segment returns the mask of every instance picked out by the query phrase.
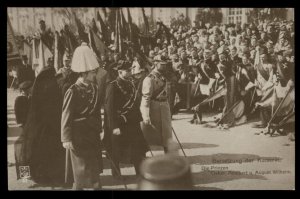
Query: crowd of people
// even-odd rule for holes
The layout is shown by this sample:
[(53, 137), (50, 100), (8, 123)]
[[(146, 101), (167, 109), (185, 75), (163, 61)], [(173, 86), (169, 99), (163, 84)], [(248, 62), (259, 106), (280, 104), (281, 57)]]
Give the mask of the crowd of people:
[[(111, 161), (112, 175), (118, 179), (121, 175), (119, 163), (133, 163), (137, 175), (139, 175), (139, 166), (150, 149), (146, 134), (150, 126), (157, 134), (154, 142), (162, 147), (168, 154), (168, 142), (172, 137), (172, 117), (184, 109), (193, 113), (191, 124), (206, 124), (203, 113), (211, 112), (220, 113), (215, 119), (216, 126), (224, 129), (243, 124), (260, 113), (260, 123), (254, 124), (254, 128), (270, 128), (270, 124), (274, 124), (279, 133), (294, 125), (287, 125), (294, 113), (294, 23), (281, 20), (282, 21), (263, 21), (259, 23), (227, 25), (223, 24), (212, 26), (208, 23), (200, 27), (196, 22), (191, 26), (180, 25), (169, 28), (164, 25), (158, 25), (164, 28), (161, 34), (156, 34), (155, 42), (147, 46), (142, 46), (139, 52), (145, 53), (146, 60), (134, 53), (122, 54), (111, 49), (107, 54), (96, 55), (87, 38), (72, 38), (81, 44), (72, 53), (68, 47), (63, 56), (63, 67), (58, 70), (54, 68), (54, 57), (48, 59), (47, 66), (35, 75), (32, 67), (28, 66), (28, 57), (23, 56), (23, 65), (18, 68), (18, 82), (23, 96), (16, 100), (15, 110), (17, 121), (24, 130), (15, 145), (15, 149), (17, 166), (30, 165), (32, 179), (38, 183), (55, 183), (72, 182), (74, 189), (92, 188), (96, 189), (100, 187), (99, 175), (102, 171), (102, 154), (104, 149), (106, 155)], [(41, 33), (51, 45), (51, 31), (46, 30), (45, 23), (41, 21)], [(101, 107), (105, 115), (101, 116)], [(104, 132), (104, 137), (99, 136)]]

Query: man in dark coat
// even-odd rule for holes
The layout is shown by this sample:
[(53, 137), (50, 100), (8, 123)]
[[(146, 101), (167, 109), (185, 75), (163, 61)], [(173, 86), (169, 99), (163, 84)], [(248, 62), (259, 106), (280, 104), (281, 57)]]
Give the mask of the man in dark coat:
[(18, 83), (19, 85), (26, 81), (30, 81), (33, 82), (35, 78), (35, 76), (34, 72), (31, 67), (28, 63), (28, 57), (25, 55), (23, 55), (22, 58), (22, 65), (20, 65), (17, 69), (17, 75)]
[(137, 175), (139, 174), (139, 168), (141, 161), (145, 158), (145, 154), (148, 149), (147, 145), (141, 130), (140, 123), (142, 120), (141, 114), (139, 110), (139, 103), (137, 99), (137, 93), (134, 82), (130, 79), (132, 63), (121, 60), (117, 64), (118, 75), (117, 79), (108, 84), (106, 92), (105, 108), (108, 118), (108, 126), (112, 133), (112, 134), (105, 133), (104, 138), (107, 151), (111, 156), (117, 170), (112, 169), (113, 176), (120, 173), (119, 164), (120, 162), (127, 163), (129, 162), (133, 164)]
[(43, 69), (37, 77), (33, 86), (31, 106), (30, 107), (26, 124), (24, 128), (24, 142), (21, 151), (23, 159), (21, 164), (24, 166), (29, 166), (31, 178), (37, 183), (62, 183), (64, 176), (64, 157), (65, 153), (60, 141), (60, 124), (62, 101), (61, 91), (59, 90), (55, 76), (55, 68), (50, 64), (52, 60), (48, 60), (48, 66)]

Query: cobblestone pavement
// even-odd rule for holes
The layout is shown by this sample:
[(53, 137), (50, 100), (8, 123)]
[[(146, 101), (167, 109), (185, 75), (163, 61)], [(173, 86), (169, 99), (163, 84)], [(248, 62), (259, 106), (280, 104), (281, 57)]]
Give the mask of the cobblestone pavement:
[[(295, 143), (288, 140), (287, 136), (277, 136), (271, 137), (264, 135), (255, 135), (258, 130), (250, 127), (251, 122), (225, 131), (219, 130), (215, 128), (206, 128), (200, 125), (193, 125), (188, 122), (191, 118), (191, 114), (183, 113), (174, 116), (172, 123), (178, 137), (182, 143), (191, 167), (195, 189), (206, 190), (217, 190), (221, 189), (230, 190), (265, 189), (269, 190), (276, 189), (286, 190), (295, 188)], [(8, 88), (7, 118), (9, 127), (7, 136), (8, 162), (8, 179), (8, 190), (61, 190), (61, 187), (38, 186), (29, 181), (16, 180), (16, 169), (14, 165), (14, 150), (13, 145), (15, 141), (20, 133), (20, 129), (16, 125), (13, 107), (15, 97), (17, 96), (17, 92)], [(108, 160), (104, 159), (104, 171), (101, 175), (103, 189), (125, 189), (122, 181), (115, 180), (112, 178)], [(128, 189), (136, 189), (138, 180), (134, 177), (134, 169), (132, 165), (122, 165), (121, 171), (125, 178)], [(153, 147), (152, 150), (155, 155), (163, 154), (163, 150), (158, 147)], [(203, 120), (208, 120), (207, 115)]]

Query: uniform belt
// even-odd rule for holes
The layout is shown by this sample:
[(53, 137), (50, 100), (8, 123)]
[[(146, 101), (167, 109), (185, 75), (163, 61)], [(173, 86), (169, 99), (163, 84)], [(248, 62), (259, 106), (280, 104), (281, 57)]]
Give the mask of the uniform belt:
[(76, 122), (86, 120), (88, 118), (78, 118), (73, 120)]

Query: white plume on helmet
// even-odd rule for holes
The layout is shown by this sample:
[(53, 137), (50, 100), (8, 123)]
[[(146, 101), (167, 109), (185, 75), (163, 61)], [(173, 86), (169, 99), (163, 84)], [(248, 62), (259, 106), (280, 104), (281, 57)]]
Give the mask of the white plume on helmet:
[(95, 55), (93, 51), (88, 47), (86, 43), (82, 43), (81, 46), (77, 47), (73, 55), (72, 61), (71, 68), (74, 72), (79, 72), (77, 73), (84, 72), (85, 72), (93, 70), (99, 67), (99, 64)]

